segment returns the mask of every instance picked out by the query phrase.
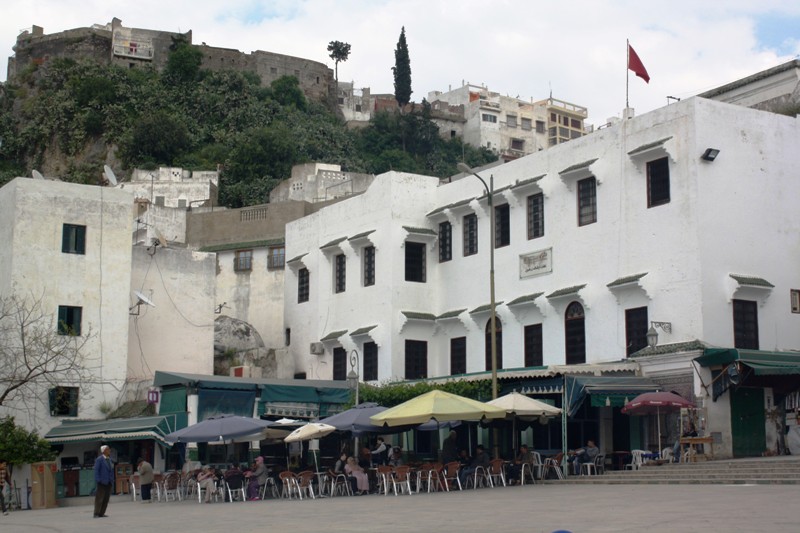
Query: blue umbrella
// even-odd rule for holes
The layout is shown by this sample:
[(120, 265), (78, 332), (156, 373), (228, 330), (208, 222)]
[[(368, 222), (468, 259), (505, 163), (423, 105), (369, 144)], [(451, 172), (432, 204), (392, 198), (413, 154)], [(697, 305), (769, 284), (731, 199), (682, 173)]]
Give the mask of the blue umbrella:
[(166, 435), (166, 439), (171, 442), (218, 442), (225, 441), (239, 437), (260, 433), (264, 428), (271, 426), (274, 422), (253, 418), (230, 415), (220, 415)]

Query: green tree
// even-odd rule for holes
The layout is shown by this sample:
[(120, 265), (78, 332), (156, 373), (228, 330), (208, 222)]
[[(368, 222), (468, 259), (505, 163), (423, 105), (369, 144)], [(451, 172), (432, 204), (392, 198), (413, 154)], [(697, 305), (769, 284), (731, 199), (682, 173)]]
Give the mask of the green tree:
[(11, 465), (18, 465), (53, 460), (57, 456), (48, 441), (40, 437), (36, 431), (30, 432), (14, 423), (14, 418), (10, 416), (0, 420), (0, 459), (4, 459)]
[(395, 97), (401, 110), (409, 103), (412, 92), (411, 85), (411, 78), (410, 59), (405, 34), (404, 26), (402, 26), (401, 33), (395, 51), (395, 64), (392, 68), (394, 77), (394, 85)]
[(299, 84), (299, 80), (293, 76), (282, 76), (271, 83), (272, 98), (283, 106), (293, 106), (299, 110), (305, 110), (307, 106), (306, 98)]
[(131, 164), (161, 164), (169, 166), (190, 147), (191, 142), (188, 128), (180, 118), (164, 110), (160, 110), (141, 118), (134, 124), (130, 137), (123, 151), (125, 160)]
[(165, 71), (167, 79), (181, 83), (194, 82), (198, 77), (203, 55), (199, 49), (187, 43), (183, 42), (176, 45), (175, 49), (169, 54)]
[(335, 79), (338, 85), (338, 66), (339, 62), (345, 62), (349, 57), (351, 46), (349, 43), (338, 41), (330, 41), (327, 48), (330, 53), (329, 57), (335, 61)]

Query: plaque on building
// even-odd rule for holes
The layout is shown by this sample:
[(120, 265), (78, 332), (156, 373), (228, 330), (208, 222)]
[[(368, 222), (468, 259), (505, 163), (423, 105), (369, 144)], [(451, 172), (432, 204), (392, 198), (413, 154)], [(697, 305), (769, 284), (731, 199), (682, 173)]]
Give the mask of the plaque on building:
[(522, 279), (552, 272), (552, 247), (546, 249), (540, 250), (526, 254), (520, 255), (520, 278)]

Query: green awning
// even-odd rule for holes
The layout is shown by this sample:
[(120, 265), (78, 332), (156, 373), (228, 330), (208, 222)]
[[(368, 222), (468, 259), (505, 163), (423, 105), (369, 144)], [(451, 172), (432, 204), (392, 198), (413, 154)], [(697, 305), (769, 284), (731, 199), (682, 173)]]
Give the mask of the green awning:
[(176, 430), (175, 418), (174, 414), (164, 416), (142, 417), (124, 419), (102, 420), (62, 420), (60, 425), (51, 429), (44, 437), (52, 444), (57, 444), (73, 442), (102, 441), (125, 441), (150, 439), (155, 440), (167, 447), (172, 445), (165, 439), (166, 435)]
[(568, 416), (573, 417), (588, 395), (592, 396), (591, 401), (593, 406), (603, 406), (607, 405), (620, 407), (625, 404), (625, 399), (631, 400), (642, 393), (658, 391), (662, 388), (658, 384), (647, 378), (635, 376), (565, 376)]
[(751, 368), (755, 375), (800, 375), (800, 352), (780, 352), (725, 348), (710, 348), (705, 350), (704, 354), (694, 359), (702, 366), (724, 366), (737, 361)]

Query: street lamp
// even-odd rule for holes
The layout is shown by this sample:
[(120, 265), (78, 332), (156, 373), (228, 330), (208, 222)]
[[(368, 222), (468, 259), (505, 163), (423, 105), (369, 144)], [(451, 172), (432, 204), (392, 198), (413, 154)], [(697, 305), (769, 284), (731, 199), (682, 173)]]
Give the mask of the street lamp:
[[(353, 349), (350, 353), (350, 364), (351, 368), (347, 375), (346, 379), (349, 387), (355, 391), (355, 406), (359, 406), (359, 355), (357, 350)], [(358, 437), (354, 437), (354, 445), (353, 456), (358, 458), (358, 443), (359, 445)]]
[(489, 184), (469, 166), (462, 162), (457, 164), (458, 170), (464, 173), (471, 174), (480, 180), (487, 193), (490, 219), (490, 233), (489, 244), (490, 266), (489, 276), (490, 292), (490, 336), (492, 395), (492, 399), (496, 399), (498, 395), (497, 372), (496, 320), (495, 281), (494, 269), (495, 227), (495, 212), (493, 202), (493, 175), (490, 175)]

